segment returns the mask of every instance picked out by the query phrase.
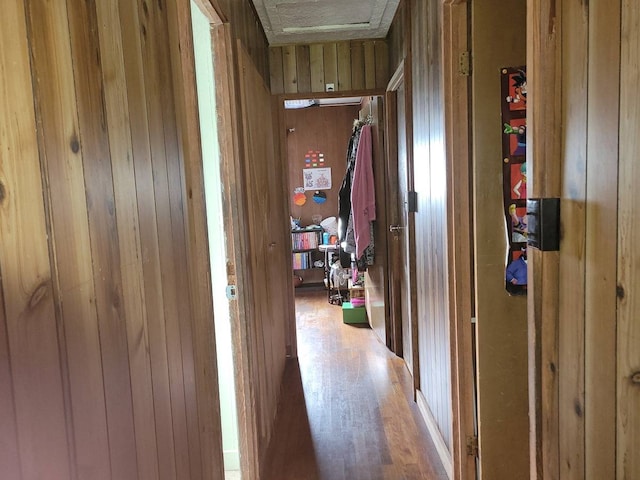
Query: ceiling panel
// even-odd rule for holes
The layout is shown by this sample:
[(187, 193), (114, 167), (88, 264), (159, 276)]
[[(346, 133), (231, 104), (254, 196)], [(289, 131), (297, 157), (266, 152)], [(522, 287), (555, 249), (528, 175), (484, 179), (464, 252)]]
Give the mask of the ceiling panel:
[(369, 39), (385, 37), (400, 0), (253, 0), (255, 6), (268, 39), (271, 45), (283, 44), (310, 43), (357, 39)]

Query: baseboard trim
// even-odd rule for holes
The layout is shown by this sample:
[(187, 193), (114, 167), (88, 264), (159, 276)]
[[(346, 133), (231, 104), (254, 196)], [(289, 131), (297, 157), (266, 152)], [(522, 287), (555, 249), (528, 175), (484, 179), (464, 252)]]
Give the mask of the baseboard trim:
[(416, 393), (416, 399), (419, 410), (424, 420), (435, 446), (441, 461), (450, 480), (453, 480), (453, 469), (452, 456), (439, 429), (436, 421), (432, 413), (422, 392), (418, 390)]

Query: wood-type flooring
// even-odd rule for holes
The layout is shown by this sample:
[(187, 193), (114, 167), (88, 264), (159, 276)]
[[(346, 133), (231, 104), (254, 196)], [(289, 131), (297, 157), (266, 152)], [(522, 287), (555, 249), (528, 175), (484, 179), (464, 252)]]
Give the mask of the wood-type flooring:
[(289, 359), (284, 376), (284, 384), (273, 437), (267, 455), (265, 480), (443, 480), (447, 478), (413, 398), (410, 376), (402, 360), (390, 352), (376, 337), (371, 329), (343, 324), (341, 307), (328, 304), (325, 291), (304, 291), (296, 295), (296, 307), (298, 346), (298, 359)]

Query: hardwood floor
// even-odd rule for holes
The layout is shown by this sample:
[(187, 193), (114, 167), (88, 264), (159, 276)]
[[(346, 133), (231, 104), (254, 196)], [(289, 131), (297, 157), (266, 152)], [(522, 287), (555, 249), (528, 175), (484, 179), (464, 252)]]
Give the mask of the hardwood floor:
[(267, 456), (266, 480), (443, 480), (447, 477), (413, 400), (410, 376), (403, 362), (378, 341), (371, 329), (342, 324), (341, 307), (328, 304), (325, 291), (305, 291), (296, 296), (296, 307), (299, 360), (290, 359), (285, 372), (284, 387), (273, 438)]

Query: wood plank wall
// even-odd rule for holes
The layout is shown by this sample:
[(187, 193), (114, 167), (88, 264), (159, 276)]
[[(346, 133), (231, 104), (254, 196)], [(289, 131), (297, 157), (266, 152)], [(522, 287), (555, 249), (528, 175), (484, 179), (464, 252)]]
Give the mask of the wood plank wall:
[[(212, 350), (209, 339), (192, 335), (194, 308), (190, 285), (191, 271), (186, 224), (184, 168), (179, 150), (166, 9), (161, 3), (9, 0), (3, 7), (0, 62), (2, 153), (0, 214), (2, 293), (0, 321), (3, 422), (1, 428), (3, 474), (13, 478), (110, 478), (125, 479), (218, 478), (223, 474), (218, 417), (203, 422), (197, 398), (200, 385), (193, 354), (199, 341)], [(213, 438), (205, 455), (201, 452), (204, 436)], [(215, 410), (217, 392), (214, 385), (210, 406)]]
[(231, 24), (234, 38), (241, 41), (246, 51), (265, 82), (269, 83), (269, 50), (268, 43), (254, 6), (251, 0), (198, 0), (208, 3), (213, 6), (220, 16), (223, 22)]
[(336, 92), (357, 91), (380, 89), (386, 88), (389, 77), (389, 65), (387, 44), (385, 40), (354, 41), (336, 42), (319, 44), (274, 46), (269, 49), (271, 88), (272, 94), (296, 94), (324, 92), (326, 83), (333, 83)]
[(389, 71), (392, 76), (394, 73), (409, 53), (409, 46), (405, 39), (408, 32), (406, 25), (405, 0), (401, 0), (386, 38), (388, 46), (389, 56)]
[[(538, 253), (532, 270), (536, 293), (530, 304), (530, 397), (532, 421), (532, 478), (610, 478), (623, 479), (640, 478), (640, 462), (636, 453), (640, 447), (640, 391), (637, 373), (640, 367), (640, 349), (638, 340), (637, 267), (637, 203), (634, 186), (639, 179), (637, 159), (640, 149), (637, 136), (640, 100), (635, 90), (638, 73), (637, 50), (640, 42), (637, 30), (640, 8), (635, 2), (620, 0), (601, 5), (576, 1), (563, 2), (561, 10), (552, 1), (538, 0), (528, 3), (530, 35), (530, 86), (535, 122), (529, 124), (533, 149), (530, 153), (533, 170), (532, 195), (561, 196), (562, 241), (559, 254)], [(555, 282), (546, 272), (557, 270)]]
[(444, 132), (445, 134), (442, 40), (442, 0), (437, 0), (407, 2), (411, 20), (412, 81), (413, 127), (413, 164), (414, 186), (418, 199), (418, 210), (415, 216), (417, 304), (418, 314), (418, 344), (420, 359), (420, 392), (427, 410), (427, 417), (445, 464), (450, 470), (452, 441), (450, 346), (449, 337), (448, 247), (447, 212), (447, 171)]
[[(346, 170), (346, 153), (354, 122), (358, 117), (359, 105), (353, 106), (317, 107), (301, 109), (289, 109), (284, 111), (284, 123), (286, 135), (288, 174), (288, 195), (289, 211), (294, 218), (300, 218), (303, 226), (311, 224), (313, 215), (317, 214), (325, 218), (329, 216), (337, 216), (338, 204), (338, 193)], [(315, 203), (311, 198), (313, 192), (307, 192), (307, 202), (302, 206), (295, 205), (293, 201), (293, 192), (295, 188), (303, 185), (302, 171), (305, 165), (304, 161), (305, 155), (310, 150), (318, 150), (324, 154), (326, 167), (332, 168), (332, 189), (324, 191), (327, 196), (326, 202), (321, 204)]]
[(254, 380), (255, 404), (248, 408), (256, 408), (258, 452), (262, 461), (272, 434), (286, 355), (289, 319), (289, 305), (293, 302), (290, 265), (290, 231), (286, 200), (283, 196), (285, 177), (282, 172), (286, 170), (284, 155), (276, 155), (275, 138), (271, 96), (267, 86), (248, 54), (242, 46), (237, 46), (240, 75), (240, 93), (242, 105), (244, 154), (243, 165), (245, 176), (245, 201), (248, 206), (246, 227), (248, 231), (247, 265), (249, 266), (254, 307), (253, 316), (244, 320), (249, 323), (252, 335), (248, 353), (250, 364), (250, 374)]

